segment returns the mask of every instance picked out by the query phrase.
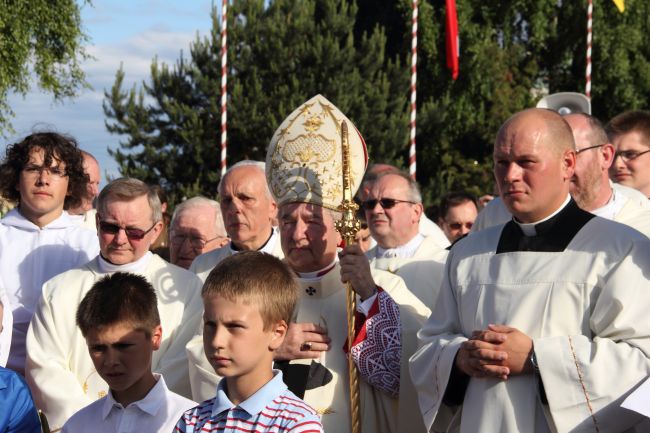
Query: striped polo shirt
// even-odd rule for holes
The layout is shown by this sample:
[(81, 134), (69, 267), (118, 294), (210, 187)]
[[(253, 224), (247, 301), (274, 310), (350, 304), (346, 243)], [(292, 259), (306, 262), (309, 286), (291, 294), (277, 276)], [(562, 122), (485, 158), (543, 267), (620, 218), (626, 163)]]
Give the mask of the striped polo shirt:
[(318, 414), (302, 400), (288, 390), (282, 379), (282, 373), (274, 369), (274, 377), (254, 394), (238, 405), (234, 405), (227, 396), (225, 390), (225, 378), (221, 380), (217, 388), (217, 396), (185, 412), (176, 425), (173, 433), (205, 433), (210, 432), (263, 433), (324, 433)]

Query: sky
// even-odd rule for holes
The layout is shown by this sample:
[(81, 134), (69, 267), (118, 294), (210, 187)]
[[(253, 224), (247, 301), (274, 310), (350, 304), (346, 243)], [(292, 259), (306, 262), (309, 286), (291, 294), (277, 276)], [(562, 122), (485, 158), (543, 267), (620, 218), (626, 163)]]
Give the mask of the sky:
[[(107, 148), (118, 149), (121, 136), (109, 134), (105, 127), (105, 118), (102, 108), (105, 90), (110, 90), (114, 82), (116, 72), (122, 63), (125, 74), (123, 89), (130, 89), (134, 83), (140, 87), (143, 80), (149, 80), (150, 67), (154, 56), (158, 58), (159, 63), (174, 64), (180, 56), (181, 50), (187, 55), (192, 41), (209, 33), (211, 26), (210, 12), (213, 2), (209, 0), (93, 0), (92, 5), (85, 4), (82, 8), (82, 25), (90, 40), (85, 48), (95, 59), (86, 61), (82, 66), (92, 89), (82, 91), (78, 97), (56, 104), (51, 95), (45, 93), (34, 85), (25, 97), (14, 94), (9, 96), (9, 103), (16, 115), (11, 121), (16, 132), (3, 140), (2, 152), (8, 143), (17, 142), (35, 130), (53, 130), (71, 135), (76, 138), (81, 148), (93, 154), (99, 161), (102, 171), (102, 187), (106, 182), (106, 175), (114, 178), (119, 176), (117, 163), (108, 155)], [(215, 1), (216, 5), (220, 8), (220, 1)]]

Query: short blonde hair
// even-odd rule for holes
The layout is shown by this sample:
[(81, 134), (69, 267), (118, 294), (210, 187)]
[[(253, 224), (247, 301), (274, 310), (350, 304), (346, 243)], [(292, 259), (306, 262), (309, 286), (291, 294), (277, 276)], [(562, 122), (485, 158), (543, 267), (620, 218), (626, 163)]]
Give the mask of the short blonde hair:
[(295, 276), (281, 260), (269, 254), (256, 251), (244, 251), (233, 255), (218, 263), (210, 273), (202, 289), (202, 295), (204, 299), (217, 295), (233, 302), (241, 301), (245, 304), (257, 307), (260, 312), (265, 330), (269, 329), (275, 324), (283, 320), (289, 324), (297, 301), (299, 287)]

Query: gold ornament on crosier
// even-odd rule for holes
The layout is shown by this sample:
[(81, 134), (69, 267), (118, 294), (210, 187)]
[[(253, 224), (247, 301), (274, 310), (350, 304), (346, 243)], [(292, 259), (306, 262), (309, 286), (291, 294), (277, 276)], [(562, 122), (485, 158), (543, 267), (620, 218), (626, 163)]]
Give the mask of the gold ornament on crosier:
[[(360, 223), (356, 217), (358, 206), (354, 201), (350, 179), (350, 150), (347, 124), (344, 120), (341, 125), (342, 172), (343, 199), (338, 209), (342, 214), (342, 218), (334, 224), (341, 235), (346, 246), (356, 243), (355, 236), (360, 228)], [(352, 345), (355, 335), (356, 295), (351, 284), (346, 282), (346, 304), (348, 328), (348, 364), (350, 399), (351, 425), (352, 433), (359, 433), (361, 426), (358, 370), (352, 356)]]

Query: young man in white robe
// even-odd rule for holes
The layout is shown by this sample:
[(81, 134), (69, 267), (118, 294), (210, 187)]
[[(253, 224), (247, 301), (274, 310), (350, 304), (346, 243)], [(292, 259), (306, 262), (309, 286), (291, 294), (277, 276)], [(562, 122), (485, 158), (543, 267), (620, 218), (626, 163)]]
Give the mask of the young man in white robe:
[(361, 206), (365, 212), (365, 217), (372, 236), (378, 244), (366, 252), (372, 268), (388, 271), (401, 277), (405, 282), (409, 290), (429, 308), (433, 308), (440, 284), (447, 252), (433, 236), (425, 236), (420, 233), (419, 222), (424, 214), (420, 190), (416, 182), (405, 172), (381, 172), (373, 182), (363, 184), (366, 189)]
[(109, 387), (97, 373), (89, 356), (85, 340), (75, 322), (75, 311), (85, 295), (99, 279), (114, 272), (129, 272), (144, 276), (155, 289), (158, 301), (158, 308), (164, 335), (159, 349), (153, 355), (152, 370), (163, 375), (170, 390), (187, 397), (191, 394), (185, 345), (201, 326), (202, 304), (200, 294), (201, 282), (193, 273), (167, 262), (148, 250), (162, 230), (162, 212), (157, 194), (139, 179), (121, 178), (110, 182), (99, 195), (97, 220), (100, 254), (85, 265), (56, 276), (44, 284), (42, 297), (35, 312), (27, 337), (27, 352), (26, 377), (38, 406), (46, 415), (53, 430), (60, 428), (70, 416), (83, 407), (106, 395)]
[[(648, 425), (641, 426), (642, 417), (619, 407), (621, 399), (650, 373), (650, 323), (647, 319), (650, 285), (646, 269), (650, 259), (650, 240), (630, 227), (598, 217), (579, 208), (568, 193), (576, 164), (575, 147), (570, 127), (557, 113), (534, 108), (514, 115), (500, 129), (494, 147), (494, 174), (503, 201), (514, 218), (510, 222), (489, 228), (460, 240), (450, 252), (439, 300), (428, 321), (418, 335), (422, 347), (411, 359), (411, 374), (418, 390), (420, 406), (428, 430), (492, 433), (496, 432), (598, 432), (648, 431)], [(456, 407), (456, 415), (450, 425), (438, 416), (443, 408)]]
[(0, 220), (0, 269), (13, 317), (13, 335), (7, 367), (21, 373), (25, 372), (25, 342), (28, 326), (40, 296), (43, 283), (56, 275), (85, 263), (99, 252), (96, 232), (78, 227), (64, 208), (77, 206), (86, 195), (88, 179), (83, 170), (82, 155), (74, 138), (55, 133), (43, 132), (30, 135), (20, 142), (7, 147), (5, 158), (0, 166), (0, 196), (18, 205)]

